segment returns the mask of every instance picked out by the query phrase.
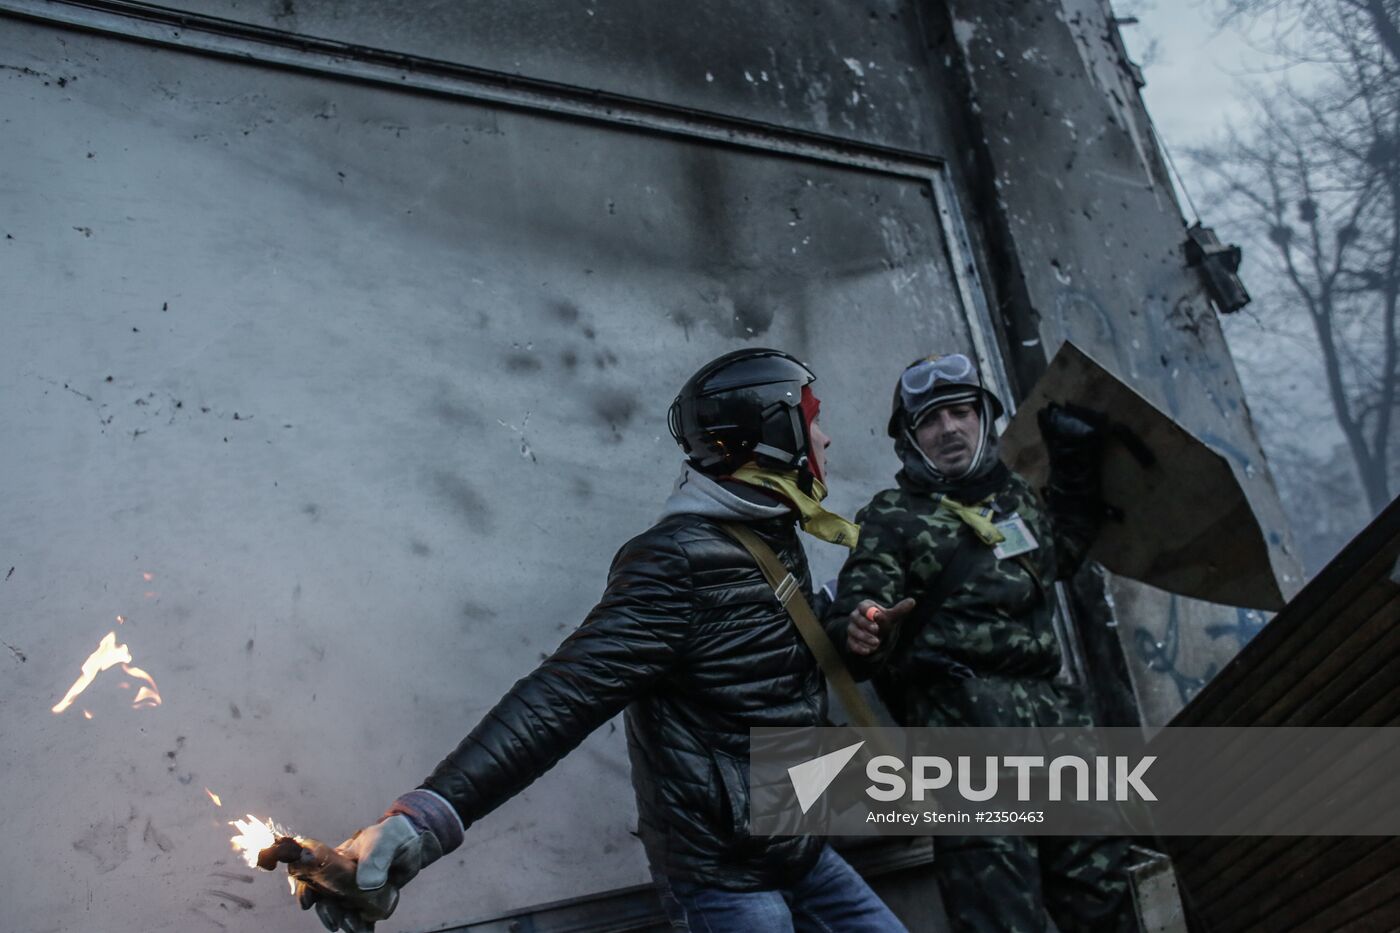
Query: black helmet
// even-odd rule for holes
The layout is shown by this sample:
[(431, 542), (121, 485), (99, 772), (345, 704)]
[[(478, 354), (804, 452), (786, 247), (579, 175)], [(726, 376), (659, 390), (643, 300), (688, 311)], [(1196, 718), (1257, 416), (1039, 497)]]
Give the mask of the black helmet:
[(808, 419), (802, 414), (803, 388), (816, 379), (807, 366), (788, 354), (773, 349), (751, 348), (730, 352), (704, 365), (688, 379), (671, 405), (668, 418), (671, 434), (698, 469), (708, 474), (721, 475), (732, 472), (750, 460), (787, 469), (797, 469), (803, 486), (810, 484)]

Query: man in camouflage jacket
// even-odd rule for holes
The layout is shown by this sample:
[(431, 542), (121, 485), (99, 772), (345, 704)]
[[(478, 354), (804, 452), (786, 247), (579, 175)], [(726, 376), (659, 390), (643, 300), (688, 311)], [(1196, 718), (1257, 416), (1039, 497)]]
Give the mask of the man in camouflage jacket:
[[(879, 492), (859, 514), (860, 539), (840, 574), (827, 628), (859, 678), (872, 677), (896, 721), (907, 726), (1038, 726), (1091, 724), (1084, 702), (1053, 682), (1063, 663), (1053, 622), (1053, 582), (1074, 573), (1097, 532), (1102, 507), (1098, 499), (1099, 428), (1082, 413), (1051, 406), (1039, 419), (1053, 465), (1045, 500), (998, 459), (994, 423), (1002, 404), (983, 387), (971, 361), (959, 354), (917, 361), (900, 376), (888, 430), (903, 464), (893, 488)], [(1127, 840), (1098, 838), (940, 837), (935, 867), (945, 907), (958, 933), (1041, 933), (1047, 910), (1061, 932), (1133, 930), (1126, 874)], [(1020, 555), (1014, 541), (1001, 541), (1004, 558), (993, 552), (998, 537), (1019, 539)]]

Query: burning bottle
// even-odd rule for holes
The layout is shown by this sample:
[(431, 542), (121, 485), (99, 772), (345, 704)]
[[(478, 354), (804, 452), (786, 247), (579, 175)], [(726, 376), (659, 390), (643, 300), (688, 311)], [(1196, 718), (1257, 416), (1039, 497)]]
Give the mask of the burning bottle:
[(356, 881), (356, 862), (335, 849), (316, 840), (285, 835), (278, 838), (269, 846), (259, 851), (256, 860), (257, 867), (273, 872), (279, 864), (287, 864), (290, 876), (315, 888), (333, 894), (365, 919), (374, 922), (388, 918), (397, 906), (399, 890), (389, 883), (368, 892), (359, 888)]

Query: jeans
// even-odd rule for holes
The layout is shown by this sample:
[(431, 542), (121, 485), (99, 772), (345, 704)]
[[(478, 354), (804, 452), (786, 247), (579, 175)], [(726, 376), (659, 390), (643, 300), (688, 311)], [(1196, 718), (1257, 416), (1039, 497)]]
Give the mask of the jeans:
[(658, 889), (674, 930), (692, 933), (882, 933), (907, 933), (903, 925), (862, 879), (829, 845), (825, 847), (811, 870), (795, 884), (786, 888), (758, 891), (731, 891), (658, 877)]

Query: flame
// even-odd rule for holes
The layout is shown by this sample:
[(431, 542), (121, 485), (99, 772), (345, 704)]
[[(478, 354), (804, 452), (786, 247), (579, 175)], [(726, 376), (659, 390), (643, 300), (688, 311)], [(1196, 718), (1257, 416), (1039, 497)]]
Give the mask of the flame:
[(206, 786), (205, 792), (217, 807), (222, 807), (222, 804), (220, 796), (211, 791)]
[(120, 615), (116, 615), (116, 621), (120, 624), (124, 624), (125, 620), (124, 616)]
[(240, 831), (232, 837), (231, 843), (234, 850), (240, 853), (246, 864), (251, 868), (256, 868), (258, 855), (261, 850), (272, 846), (278, 837), (292, 835), (270, 820), (263, 821), (248, 813), (247, 819), (230, 821), (229, 825)]
[[(273, 845), (278, 837), (293, 835), (290, 831), (269, 820), (263, 821), (249, 813), (246, 820), (235, 820), (228, 823), (240, 832), (233, 836), (231, 841), (233, 849), (240, 854), (246, 864), (251, 868), (256, 868), (260, 851)], [(296, 894), (297, 884), (295, 879), (289, 874), (287, 878), (289, 891), (292, 895)], [(205, 788), (206, 792), (217, 805), (222, 806), (219, 796)]]
[[(162, 698), (152, 677), (142, 669), (131, 665), (132, 657), (126, 644), (115, 644), (115, 631), (111, 631), (101, 641), (97, 649), (83, 662), (80, 675), (63, 699), (51, 709), (53, 713), (60, 714), (72, 705), (73, 700), (87, 688), (99, 673), (119, 664), (127, 675), (146, 682), (147, 686), (140, 687), (131, 706), (138, 709), (151, 708), (161, 705)], [(124, 681), (118, 685), (124, 689), (130, 689), (131, 683)], [(84, 718), (91, 719), (91, 713), (84, 709)]]
[(161, 697), (154, 681), (148, 673), (141, 669), (124, 663), (122, 668), (129, 676), (145, 681), (149, 686), (141, 686), (132, 702), (133, 708), (152, 708), (161, 704)]
[(52, 708), (52, 712), (56, 714), (62, 713), (71, 705), (73, 700), (89, 686), (98, 674), (120, 663), (131, 662), (132, 658), (125, 644), (119, 646), (115, 644), (115, 631), (108, 633), (100, 642), (98, 647), (81, 665), (81, 674), (61, 701)]
[(148, 572), (143, 572), (142, 575), (144, 582), (151, 582), (153, 579), (153, 574)]

